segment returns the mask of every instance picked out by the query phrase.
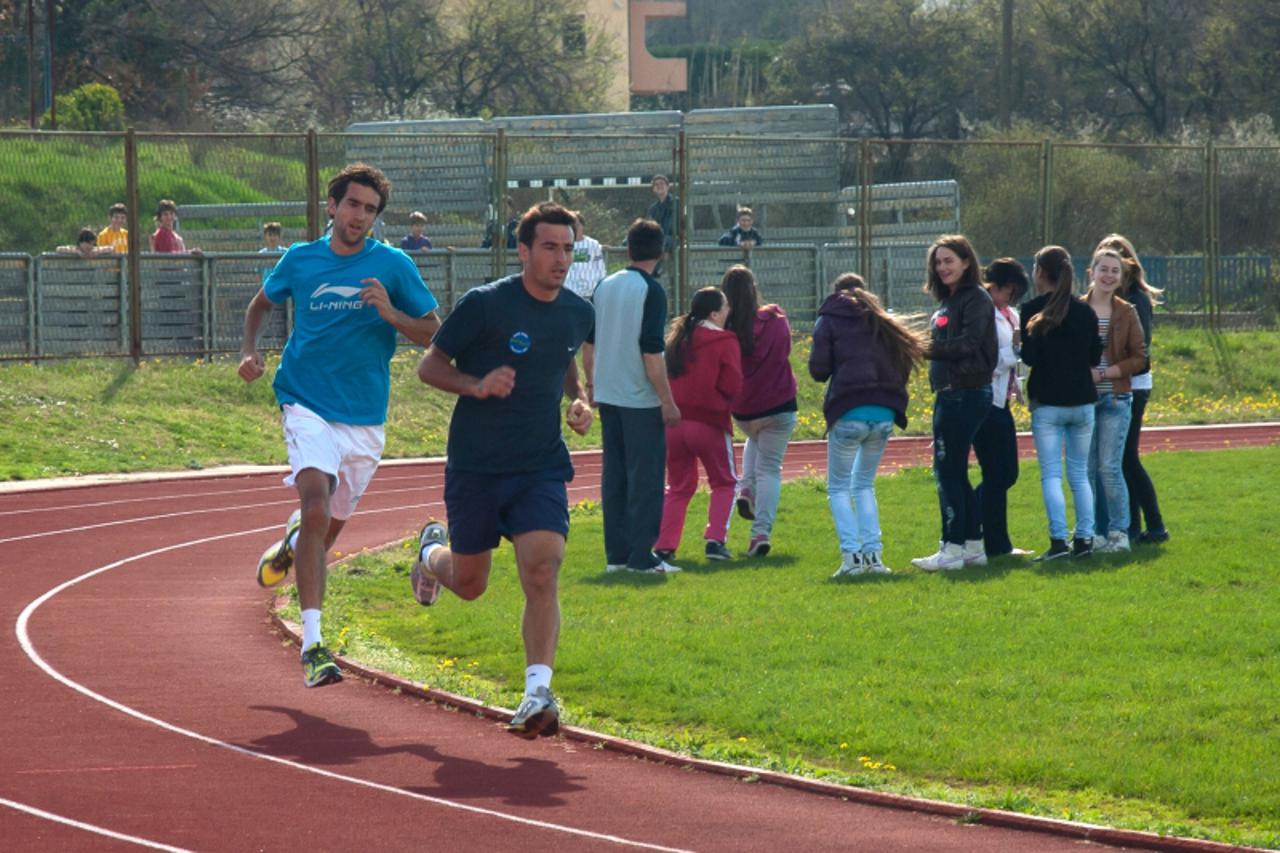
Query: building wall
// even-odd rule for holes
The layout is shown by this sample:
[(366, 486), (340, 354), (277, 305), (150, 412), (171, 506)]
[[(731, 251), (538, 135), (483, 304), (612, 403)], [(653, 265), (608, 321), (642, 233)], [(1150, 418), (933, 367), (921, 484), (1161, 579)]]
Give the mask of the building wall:
[(607, 103), (608, 109), (616, 111), (629, 111), (631, 95), (686, 91), (687, 86), (686, 60), (681, 59), (657, 59), (651, 56), (645, 46), (645, 20), (654, 17), (683, 17), (687, 6), (679, 0), (585, 0), (589, 20), (613, 36), (615, 47), (619, 53)]

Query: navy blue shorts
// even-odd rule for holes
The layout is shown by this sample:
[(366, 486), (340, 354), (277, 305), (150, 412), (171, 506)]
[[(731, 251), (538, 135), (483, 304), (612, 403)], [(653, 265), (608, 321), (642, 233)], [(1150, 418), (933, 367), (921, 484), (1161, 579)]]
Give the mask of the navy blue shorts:
[(451, 551), (461, 554), (479, 554), (496, 548), (503, 537), (510, 539), (518, 534), (535, 531), (550, 531), (567, 537), (569, 526), (567, 491), (564, 480), (539, 473), (507, 475), (469, 472), (446, 469), (444, 497), (448, 519)]

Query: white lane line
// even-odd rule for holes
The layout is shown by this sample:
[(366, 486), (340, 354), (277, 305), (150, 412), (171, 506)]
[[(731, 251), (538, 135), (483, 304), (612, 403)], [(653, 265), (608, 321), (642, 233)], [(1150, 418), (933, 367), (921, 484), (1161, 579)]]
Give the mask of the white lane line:
[(98, 826), (73, 819), (8, 799), (0, 798), (0, 805), (44, 819), (88, 832), (152, 849), (182, 853), (189, 853), (188, 849), (175, 847), (146, 839), (117, 832)]
[[(194, 500), (206, 501), (212, 497), (239, 495), (261, 492), (280, 492), (286, 488), (277, 480), (276, 484), (264, 486), (247, 486), (242, 488), (214, 491), (176, 493), (70, 504), (45, 507), (0, 510), (0, 517), (96, 508), (104, 506), (122, 506), (126, 504), (161, 501)], [(438, 472), (399, 476), (376, 476), (365, 493), (366, 496), (393, 491), (377, 488), (381, 485), (404, 480), (419, 481), (424, 487), (434, 485), (433, 480), (443, 481), (443, 468)]]
[[(198, 509), (129, 518), (64, 528), (4, 538), (0, 538), (0, 544), (22, 541), (123, 525), (196, 515), (204, 515), (221, 512), (231, 512), (246, 509), (261, 508), (282, 505), (293, 505), (297, 503), (296, 497), (292, 496), (278, 500), (219, 507), (203, 507)], [(410, 488), (388, 489), (365, 494), (375, 496), (424, 491), (423, 487), (408, 487)]]
[[(303, 771), (327, 778), (448, 808), (537, 828), (624, 846), (675, 853), (692, 853), (680, 848), (673, 848), (529, 818), (419, 793), (311, 766), (287, 759), (258, 752), (199, 733), (151, 716), (96, 692), (57, 671), (37, 652), (28, 630), (30, 619), (41, 606), (62, 592), (91, 578), (131, 563), (181, 549), (278, 529), (278, 523), (267, 526), (215, 535), (166, 546), (129, 556), (97, 568), (57, 585), (34, 600), (24, 608), (17, 621), (15, 631), (20, 646), (32, 662), (54, 680), (94, 701), (163, 730), (242, 755)], [(422, 508), (432, 504), (426, 503), (367, 510), (356, 514), (373, 514)]]

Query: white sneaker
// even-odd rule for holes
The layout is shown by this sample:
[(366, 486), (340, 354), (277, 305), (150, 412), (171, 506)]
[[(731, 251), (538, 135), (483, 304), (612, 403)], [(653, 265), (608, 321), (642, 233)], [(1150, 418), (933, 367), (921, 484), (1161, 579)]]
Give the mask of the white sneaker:
[(853, 552), (842, 552), (842, 560), (840, 566), (831, 577), (836, 578), (857, 576), (865, 573), (868, 569), (864, 566), (862, 554)]
[(428, 567), (423, 550), (430, 544), (446, 545), (448, 540), (445, 524), (430, 518), (420, 532), (419, 540), (420, 544), (419, 557), (415, 562), (410, 575), (411, 586), (416, 600), (423, 606), (431, 606), (439, 599), (442, 586), (435, 574)]
[(963, 559), (966, 566), (970, 565), (983, 566), (987, 565), (988, 560), (985, 552), (983, 540), (967, 540), (964, 545), (963, 550)]
[(625, 563), (623, 564), (607, 564), (605, 568), (606, 573), (611, 573), (626, 570), (627, 567)]
[(1131, 548), (1128, 534), (1123, 531), (1112, 531), (1108, 535), (1104, 543), (1101, 547), (1096, 549), (1108, 553), (1125, 553), (1130, 552)]
[(642, 569), (629, 569), (639, 573), (664, 574), (672, 574), (682, 572), (681, 568), (670, 563), (664, 560), (660, 560), (660, 562), (653, 567)]
[(873, 574), (891, 574), (893, 571), (882, 562), (882, 553), (878, 551), (873, 551), (862, 554), (862, 561), (867, 571)]
[(915, 566), (925, 571), (932, 572), (941, 570), (952, 571), (963, 569), (965, 565), (964, 550), (962, 546), (954, 543), (945, 543), (935, 554), (921, 558), (913, 558), (911, 562)]

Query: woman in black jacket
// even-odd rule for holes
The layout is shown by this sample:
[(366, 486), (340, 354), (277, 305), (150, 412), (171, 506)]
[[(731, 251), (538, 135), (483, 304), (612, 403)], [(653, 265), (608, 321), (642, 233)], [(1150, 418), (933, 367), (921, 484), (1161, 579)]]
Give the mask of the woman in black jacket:
[(923, 361), (924, 344), (915, 333), (885, 311), (859, 275), (846, 273), (833, 282), (833, 292), (819, 309), (808, 367), (813, 380), (828, 381), (823, 407), (828, 433), (827, 494), (841, 550), (841, 563), (832, 577), (891, 573), (882, 558), (883, 547), (874, 484), (877, 468), (895, 424), (905, 429), (908, 400), (907, 384), (912, 368)]
[(934, 467), (942, 518), (942, 534), (939, 550), (931, 556), (913, 559), (912, 564), (926, 571), (957, 570), (967, 565), (984, 565), (986, 560), (981, 533), (981, 513), (968, 473), (971, 444), (991, 405), (991, 380), (998, 358), (993, 303), (981, 284), (978, 258), (967, 238), (959, 234), (940, 237), (928, 250), (927, 279), (924, 289), (941, 303), (931, 319), (931, 338), (925, 355), (930, 361), (930, 385), (935, 394), (933, 417)]
[[(1031, 369), (1026, 391), (1032, 415), (1032, 429), (1040, 468), (1042, 492), (1049, 524), (1050, 548), (1037, 561), (1091, 554), (1094, 528), (1094, 494), (1089, 480), (1088, 461), (1094, 426), (1094, 405), (1098, 398), (1092, 368), (1100, 362), (1102, 351), (1097, 316), (1087, 303), (1073, 295), (1073, 272), (1070, 254), (1061, 247), (1049, 245), (1036, 254), (1034, 276), (1039, 296), (1021, 306), (1022, 359)], [(1072, 491), (1076, 515), (1074, 547), (1067, 547), (1066, 503), (1062, 487), (1064, 449), (1066, 460), (1066, 476)]]

